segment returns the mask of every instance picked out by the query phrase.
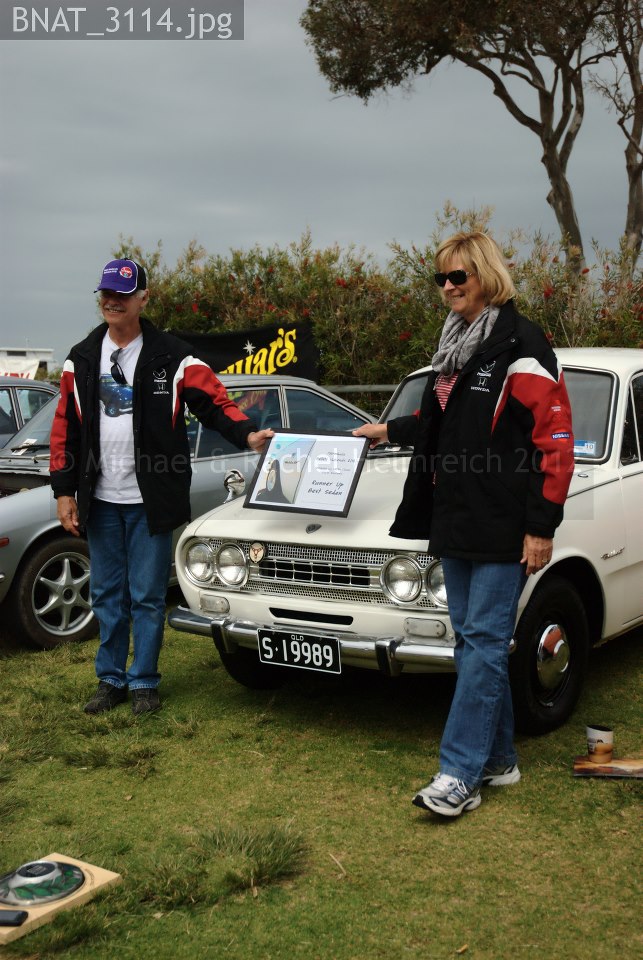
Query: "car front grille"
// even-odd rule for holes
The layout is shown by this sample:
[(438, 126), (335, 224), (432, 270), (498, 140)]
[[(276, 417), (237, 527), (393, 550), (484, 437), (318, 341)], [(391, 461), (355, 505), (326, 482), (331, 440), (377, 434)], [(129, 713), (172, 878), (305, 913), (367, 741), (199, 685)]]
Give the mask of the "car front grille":
[[(275, 596), (307, 597), (324, 600), (343, 600), (355, 603), (374, 604), (393, 607), (397, 606), (383, 591), (380, 584), (380, 573), (384, 564), (398, 554), (394, 552), (341, 549), (274, 543), (267, 543), (265, 558), (258, 563), (250, 563), (248, 580), (241, 593), (262, 593)], [(436, 608), (437, 604), (423, 592), (421, 596), (412, 606), (416, 608)], [(423, 569), (434, 559), (430, 554), (423, 553), (412, 555)], [(211, 538), (210, 545), (215, 552), (227, 540)], [(249, 556), (250, 541), (233, 541)], [(225, 586), (215, 576), (213, 581), (216, 585)]]

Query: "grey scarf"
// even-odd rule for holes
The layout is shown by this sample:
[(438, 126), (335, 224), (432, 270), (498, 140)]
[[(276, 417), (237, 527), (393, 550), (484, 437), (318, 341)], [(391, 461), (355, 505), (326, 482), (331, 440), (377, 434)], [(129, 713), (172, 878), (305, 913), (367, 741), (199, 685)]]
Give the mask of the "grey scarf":
[(449, 313), (444, 325), (437, 350), (433, 357), (431, 362), (433, 369), (444, 376), (450, 377), (456, 370), (461, 370), (477, 349), (481, 342), (489, 336), (500, 311), (500, 307), (488, 305), (471, 325), (459, 314), (453, 311)]

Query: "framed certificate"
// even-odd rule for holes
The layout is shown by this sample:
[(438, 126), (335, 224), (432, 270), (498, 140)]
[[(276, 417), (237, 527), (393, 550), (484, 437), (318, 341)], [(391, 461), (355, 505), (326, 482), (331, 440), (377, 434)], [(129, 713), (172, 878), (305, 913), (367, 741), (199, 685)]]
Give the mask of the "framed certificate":
[(265, 447), (245, 500), (244, 507), (347, 517), (369, 445), (369, 439), (345, 434), (307, 433), (291, 430), (279, 430)]

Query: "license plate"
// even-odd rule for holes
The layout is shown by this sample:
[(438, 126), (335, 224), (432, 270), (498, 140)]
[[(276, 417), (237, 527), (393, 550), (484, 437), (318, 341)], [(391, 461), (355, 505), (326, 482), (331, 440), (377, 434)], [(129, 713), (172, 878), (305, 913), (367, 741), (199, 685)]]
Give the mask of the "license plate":
[(259, 634), (259, 658), (262, 663), (337, 674), (341, 673), (340, 646), (337, 638), (329, 636), (315, 636), (294, 632), (261, 630)]

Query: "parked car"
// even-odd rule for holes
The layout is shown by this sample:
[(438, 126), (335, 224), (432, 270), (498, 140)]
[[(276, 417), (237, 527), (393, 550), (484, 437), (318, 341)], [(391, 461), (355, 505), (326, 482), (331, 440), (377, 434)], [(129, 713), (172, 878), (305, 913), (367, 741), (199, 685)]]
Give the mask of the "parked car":
[(0, 381), (0, 447), (6, 445), (17, 431), (32, 418), (37, 411), (57, 392), (57, 387), (47, 382), (28, 379), (15, 376), (1, 376)]
[[(231, 677), (250, 687), (273, 687), (281, 684), (291, 668), (337, 673), (345, 665), (379, 670), (389, 676), (409, 673), (454, 671), (454, 641), (440, 559), (428, 554), (426, 541), (401, 540), (388, 535), (408, 468), (410, 450), (388, 446), (369, 453), (347, 518), (244, 509), (244, 499), (235, 499), (191, 523), (181, 536), (176, 553), (177, 576), (188, 606), (172, 610), (168, 621), (175, 629), (211, 636)], [(521, 599), (509, 664), (517, 726), (522, 732), (541, 733), (557, 727), (570, 716), (581, 690), (590, 648), (635, 627), (643, 618), (643, 350), (561, 349), (559, 353), (573, 409), (576, 464), (563, 522), (556, 535), (552, 560), (543, 572), (529, 578)], [(423, 369), (403, 380), (382, 416), (383, 421), (418, 409), (429, 370)]]
[[(56, 504), (49, 485), (49, 438), (58, 396), (54, 397), (0, 452), (0, 618), (16, 637), (47, 649), (66, 641), (87, 639), (97, 632), (89, 598), (89, 558), (86, 540), (66, 534), (56, 518)], [(273, 427), (338, 431), (348, 431), (374, 418), (310, 381), (294, 377), (223, 375), (221, 379), (233, 400), (262, 428)], [(251, 474), (259, 457), (249, 450), (241, 452), (215, 431), (204, 428), (193, 418), (188, 421), (188, 432), (193, 459), (192, 465), (191, 506), (195, 516), (222, 502), (226, 494), (223, 484), (224, 475), (232, 468)]]

